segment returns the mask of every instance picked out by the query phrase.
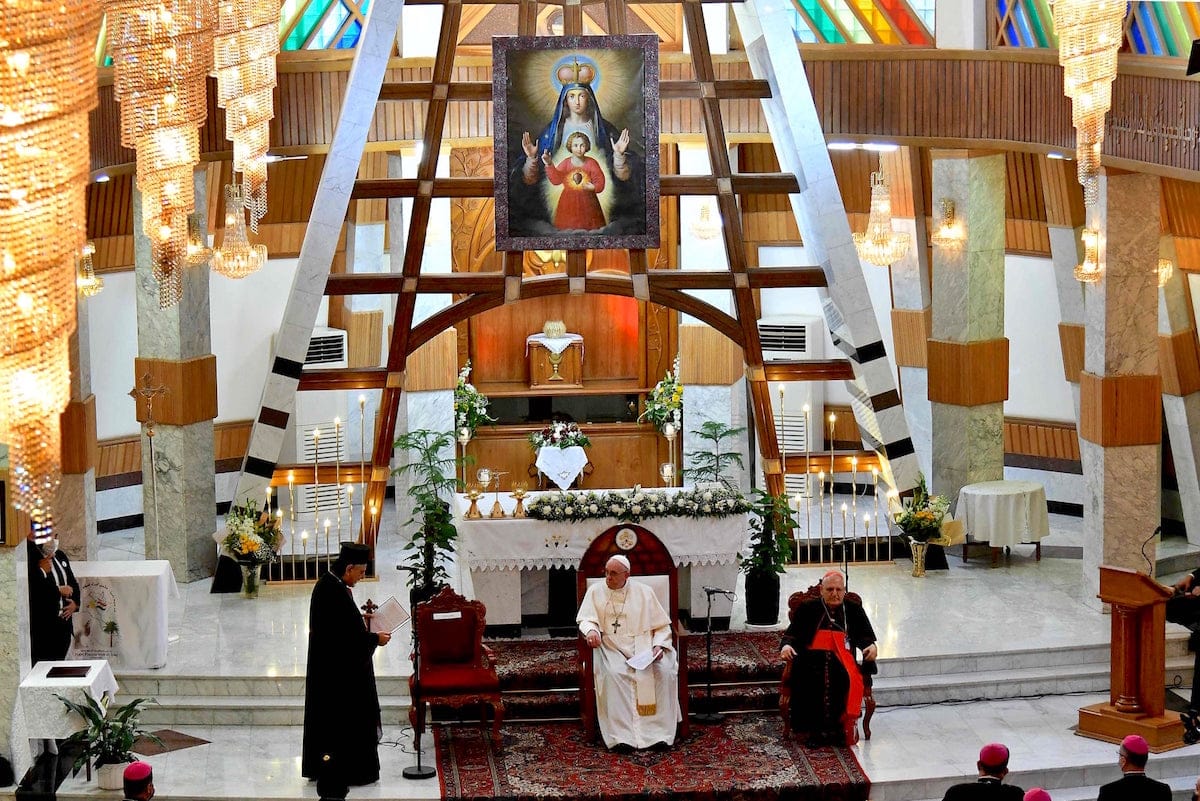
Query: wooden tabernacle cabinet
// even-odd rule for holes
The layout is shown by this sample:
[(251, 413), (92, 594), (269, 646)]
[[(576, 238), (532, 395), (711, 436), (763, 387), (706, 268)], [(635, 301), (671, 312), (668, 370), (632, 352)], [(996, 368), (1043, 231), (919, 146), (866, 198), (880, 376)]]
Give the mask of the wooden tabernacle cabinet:
[[(555, 354), (540, 342), (530, 342), (528, 356), (530, 382), (529, 386), (540, 390), (563, 389), (579, 389), (583, 387), (582, 360), (582, 344), (575, 341), (559, 354)], [(555, 370), (555, 359), (558, 363)]]

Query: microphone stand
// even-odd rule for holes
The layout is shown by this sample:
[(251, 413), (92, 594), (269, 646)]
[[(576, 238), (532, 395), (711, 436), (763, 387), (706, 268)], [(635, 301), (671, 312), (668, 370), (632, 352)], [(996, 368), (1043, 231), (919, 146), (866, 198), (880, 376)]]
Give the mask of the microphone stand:
[(706, 697), (705, 712), (693, 715), (696, 722), (707, 725), (719, 724), (723, 719), (723, 715), (714, 710), (712, 698), (712, 637), (711, 616), (713, 589), (705, 588), (707, 599), (706, 624)]
[[(402, 771), (403, 778), (413, 780), (427, 779), (436, 776), (436, 768), (422, 765), (422, 750), (421, 743), (424, 727), (424, 716), (418, 713), (417, 718), (421, 723), (420, 729), (415, 732), (416, 748), (416, 765), (405, 767)], [(412, 703), (416, 705), (425, 703), (420, 699), (419, 680), (420, 669), (419, 636), (416, 615), (413, 614), (413, 640), (414, 666)], [(432, 707), (429, 712), (432, 716)]]

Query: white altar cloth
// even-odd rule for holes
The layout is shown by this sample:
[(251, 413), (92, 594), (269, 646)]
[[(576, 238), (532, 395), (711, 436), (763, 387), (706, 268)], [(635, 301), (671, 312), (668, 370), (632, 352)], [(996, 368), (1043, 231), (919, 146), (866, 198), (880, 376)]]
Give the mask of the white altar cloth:
[(538, 344), (555, 354), (560, 354), (573, 344), (578, 343), (580, 348), (580, 363), (582, 364), (584, 355), (583, 346), (584, 340), (581, 334), (575, 333), (566, 333), (560, 337), (548, 337), (541, 332), (527, 336), (526, 342), (526, 356), (528, 356), (531, 344)]
[[(465, 519), (470, 500), (459, 494), (454, 505), (455, 522), (461, 541), (460, 552), (472, 571), (541, 569), (576, 566), (592, 539), (605, 530), (622, 522), (614, 518), (599, 518), (576, 522), (547, 521), (506, 517), (502, 519)], [(664, 544), (677, 565), (735, 565), (738, 553), (744, 548), (748, 532), (748, 514), (738, 514), (720, 518), (657, 517), (638, 524), (653, 532)], [(516, 500), (502, 492), (499, 499), (507, 514), (511, 514)], [(491, 508), (493, 493), (480, 497), (479, 505), (484, 514)], [(531, 493), (525, 497), (527, 501), (546, 493)]]
[(1044, 486), (1034, 481), (989, 481), (966, 485), (960, 490), (954, 518), (962, 521), (968, 538), (977, 541), (986, 541), (993, 547), (1008, 547), (1019, 543), (1038, 542), (1049, 534), (1048, 513)]
[(547, 446), (539, 448), (536, 460), (536, 467), (562, 490), (567, 490), (584, 469), (589, 461), (583, 446), (572, 446), (565, 448)]
[[(83, 703), (86, 695), (105, 705), (103, 698), (106, 694), (111, 699), (117, 692), (118, 684), (108, 663), (102, 660), (39, 661), (19, 685), (18, 695), (24, 718), (27, 737), (31, 739), (63, 739), (86, 726), (85, 722), (77, 715), (69, 711), (57, 695), (62, 695), (77, 703)], [(83, 677), (48, 677), (48, 672), (52, 667), (88, 667), (87, 675)]]
[(74, 657), (88, 659), (108, 659), (114, 667), (130, 669), (161, 668), (167, 660), (168, 624), (167, 596), (178, 597), (179, 591), (168, 560), (146, 560), (142, 561), (80, 561), (72, 564), (81, 589), (80, 613), (75, 614)]

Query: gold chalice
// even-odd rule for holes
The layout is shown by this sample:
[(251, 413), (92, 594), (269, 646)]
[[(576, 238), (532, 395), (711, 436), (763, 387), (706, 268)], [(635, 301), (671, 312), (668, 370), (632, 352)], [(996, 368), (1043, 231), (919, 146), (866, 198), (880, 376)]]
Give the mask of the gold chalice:
[(477, 504), (478, 500), (484, 494), (479, 484), (473, 482), (467, 486), (466, 496), (470, 501), (470, 505), (466, 515), (466, 519), (478, 519), (482, 518), (482, 514), (479, 509)]
[(526, 481), (516, 481), (512, 487), (511, 495), (516, 501), (513, 513), (513, 518), (525, 518), (525, 511), (523, 505), (523, 500), (528, 493)]
[(552, 368), (552, 374), (547, 378), (547, 382), (560, 381), (566, 380), (561, 375), (559, 371), (560, 364), (563, 358), (564, 352), (556, 352), (547, 350), (547, 359)]

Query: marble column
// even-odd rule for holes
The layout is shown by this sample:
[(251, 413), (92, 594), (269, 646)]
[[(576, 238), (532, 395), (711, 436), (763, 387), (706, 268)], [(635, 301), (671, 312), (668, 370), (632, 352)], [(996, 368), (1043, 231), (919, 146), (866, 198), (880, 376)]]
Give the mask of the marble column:
[[(895, 154), (884, 154), (883, 164), (890, 177), (894, 230), (909, 234), (911, 244), (906, 255), (889, 267), (893, 301), (892, 318), (893, 352), (898, 371), (905, 415), (920, 468), (925, 476), (932, 476), (932, 409), (928, 397), (928, 366), (927, 347), (931, 329), (931, 294), (930, 255), (924, 202), (923, 177), (916, 148), (901, 147)], [(909, 187), (907, 194), (897, 186)]]
[[(1197, 345), (1197, 336), (1183, 274), (1175, 265), (1171, 277), (1161, 286), (1159, 302), (1159, 349), (1160, 371), (1163, 381), (1163, 412), (1170, 442), (1181, 509), (1189, 543), (1200, 546), (1200, 356)], [(1159, 257), (1177, 265), (1173, 236), (1162, 236), (1160, 243)]]
[(1003, 154), (956, 151), (934, 151), (932, 204), (939, 217), (942, 201), (952, 201), (961, 231), (960, 241), (936, 245), (933, 257), (932, 336), (929, 342), (929, 397), (932, 403), (933, 451), (932, 489), (953, 499), (964, 484), (1003, 478), (1003, 403), (1008, 393), (1008, 343), (1004, 336), (1005, 159)]
[(1085, 259), (1081, 236), (1085, 222), (1082, 190), (1077, 179), (1074, 161), (1041, 157), (1040, 163), (1052, 262), (1060, 311), (1059, 338), (1065, 378), (1071, 384), (1076, 424), (1079, 418), (1079, 377), (1083, 366), (1084, 334), (1084, 286), (1074, 278), (1074, 269)]
[[(160, 309), (157, 282), (153, 276), (149, 241), (142, 232), (141, 199), (135, 189), (133, 222), (138, 339), (138, 357), (135, 363), (135, 391), (139, 421), (147, 424), (153, 411), (153, 425), (142, 426), (143, 509), (146, 559), (169, 559), (177, 582), (190, 582), (213, 575), (217, 555), (212, 537), (215, 527), (215, 498), (213, 420), (216, 413), (215, 357), (211, 354), (208, 262), (183, 269), (183, 295), (177, 306)], [(202, 236), (206, 235), (206, 185), (203, 171), (194, 174), (197, 214)], [(166, 390), (153, 399), (153, 409), (141, 394), (160, 387)]]
[(32, 764), (32, 756), (17, 700), (17, 690), (21, 679), (30, 668), (29, 655), (30, 649), (29, 638), (27, 565), (24, 556), (24, 540), (15, 547), (0, 547), (0, 607), (8, 611), (0, 617), (0, 757), (10, 760), (18, 780)]
[(1080, 443), (1085, 482), (1083, 564), (1086, 598), (1098, 589), (1100, 564), (1153, 572), (1155, 546), (1150, 539), (1160, 520), (1161, 379), (1158, 373), (1158, 291), (1156, 277), (1160, 230), (1160, 180), (1156, 175), (1109, 172), (1101, 178), (1098, 207), (1089, 210), (1089, 221), (1098, 232), (1098, 259), (1102, 274), (1099, 281), (1086, 286), (1085, 305), (1086, 341), (1080, 387)]
[(790, 20), (792, 5), (777, 0), (751, 0), (733, 5), (753, 75), (768, 82), (773, 90), (762, 105), (782, 169), (796, 175), (801, 192), (788, 196), (808, 255), (825, 273), (829, 297), (823, 309), (834, 346), (848, 358), (855, 376), (846, 386), (853, 396), (856, 421), (862, 441), (880, 455), (884, 481), (902, 491), (915, 486), (919, 466), (907, 422), (854, 244), (840, 191), (827, 150), (825, 137), (808, 82), (794, 79), (805, 71), (794, 41)]
[(55, 532), (61, 547), (72, 559), (81, 560), (96, 559), (99, 547), (96, 519), (96, 488), (95, 473), (98, 454), (95, 401), (91, 388), (90, 343), (87, 298), (79, 298), (77, 304), (77, 327), (69, 342), (71, 395), (68, 407), (61, 416), (62, 430), (62, 480), (55, 496)]

